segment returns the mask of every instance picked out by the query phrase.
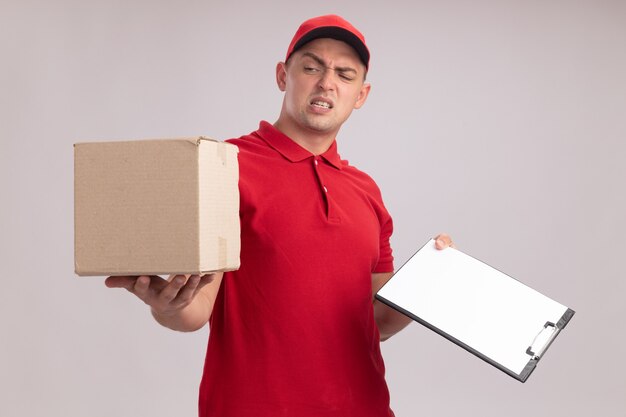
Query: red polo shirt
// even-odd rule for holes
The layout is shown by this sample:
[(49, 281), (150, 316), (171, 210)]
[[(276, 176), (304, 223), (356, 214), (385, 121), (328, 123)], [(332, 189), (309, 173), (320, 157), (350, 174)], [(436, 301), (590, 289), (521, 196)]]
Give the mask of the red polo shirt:
[(199, 402), (200, 417), (331, 417), (385, 417), (393, 415), (389, 407), (389, 394), (384, 378), (384, 366), (379, 345), (379, 336), (373, 315), (371, 273), (393, 271), (393, 259), (389, 241), (392, 230), (392, 220), (383, 204), (379, 189), (370, 177), (340, 159), (335, 141), (325, 154), (316, 157), (266, 122), (261, 122), (259, 129), (249, 135), (229, 141), (239, 147), (241, 218), (241, 269), (224, 275), (210, 322), (210, 334)]

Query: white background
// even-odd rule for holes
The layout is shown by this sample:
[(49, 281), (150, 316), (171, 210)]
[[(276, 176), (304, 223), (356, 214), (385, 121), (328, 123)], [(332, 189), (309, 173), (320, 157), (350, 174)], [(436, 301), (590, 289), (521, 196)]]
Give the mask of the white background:
[(623, 416), (626, 411), (625, 312), (626, 286), (624, 276), (626, 180), (626, 1), (386, 1), (368, 5), (361, 1), (332, 2), (138, 1), (0, 1), (0, 187), (0, 260), (4, 270), (0, 308), (0, 416), (194, 416), (208, 329), (185, 335), (166, 330), (153, 322), (146, 307), (124, 291), (105, 289), (102, 278), (77, 278), (73, 273), (73, 143), (80, 141), (207, 135), (222, 139), (241, 135), (256, 129), (259, 119), (276, 120), (282, 97), (274, 82), (274, 70), (301, 20), (329, 12), (343, 14), (365, 33), (372, 55), (370, 78), (373, 88), (367, 103), (346, 125), (339, 138), (340, 155), (376, 178), (394, 219), (396, 268), (438, 231), (452, 233), (459, 248), (578, 311), (526, 384), (521, 384), (416, 323), (383, 345), (393, 409), (399, 416)]

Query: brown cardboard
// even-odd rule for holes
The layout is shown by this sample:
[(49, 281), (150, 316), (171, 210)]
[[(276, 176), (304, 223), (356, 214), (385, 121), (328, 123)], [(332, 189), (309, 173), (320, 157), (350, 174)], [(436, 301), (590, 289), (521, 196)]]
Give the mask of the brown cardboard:
[(215, 271), (233, 270), (239, 268), (240, 237), (237, 146), (201, 137), (195, 138), (79, 143), (74, 145), (75, 169), (75, 273), (82, 276), (107, 275), (198, 274)]

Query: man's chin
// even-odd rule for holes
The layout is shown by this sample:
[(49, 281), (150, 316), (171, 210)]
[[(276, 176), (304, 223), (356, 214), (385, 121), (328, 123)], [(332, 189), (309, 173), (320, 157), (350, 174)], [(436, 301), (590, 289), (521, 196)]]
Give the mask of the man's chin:
[(326, 134), (338, 131), (340, 126), (338, 126), (335, 122), (328, 120), (306, 120), (303, 126), (308, 130), (321, 134)]

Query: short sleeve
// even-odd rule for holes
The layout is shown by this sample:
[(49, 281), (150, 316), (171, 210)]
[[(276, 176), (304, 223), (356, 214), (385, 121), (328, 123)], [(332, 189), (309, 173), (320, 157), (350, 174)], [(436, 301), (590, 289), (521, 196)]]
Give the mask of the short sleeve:
[(391, 216), (385, 211), (385, 215), (381, 220), (380, 246), (379, 259), (377, 264), (372, 272), (377, 273), (393, 272), (394, 270), (393, 259), (394, 261), (392, 250), (390, 243), (390, 238), (393, 232), (393, 222)]

